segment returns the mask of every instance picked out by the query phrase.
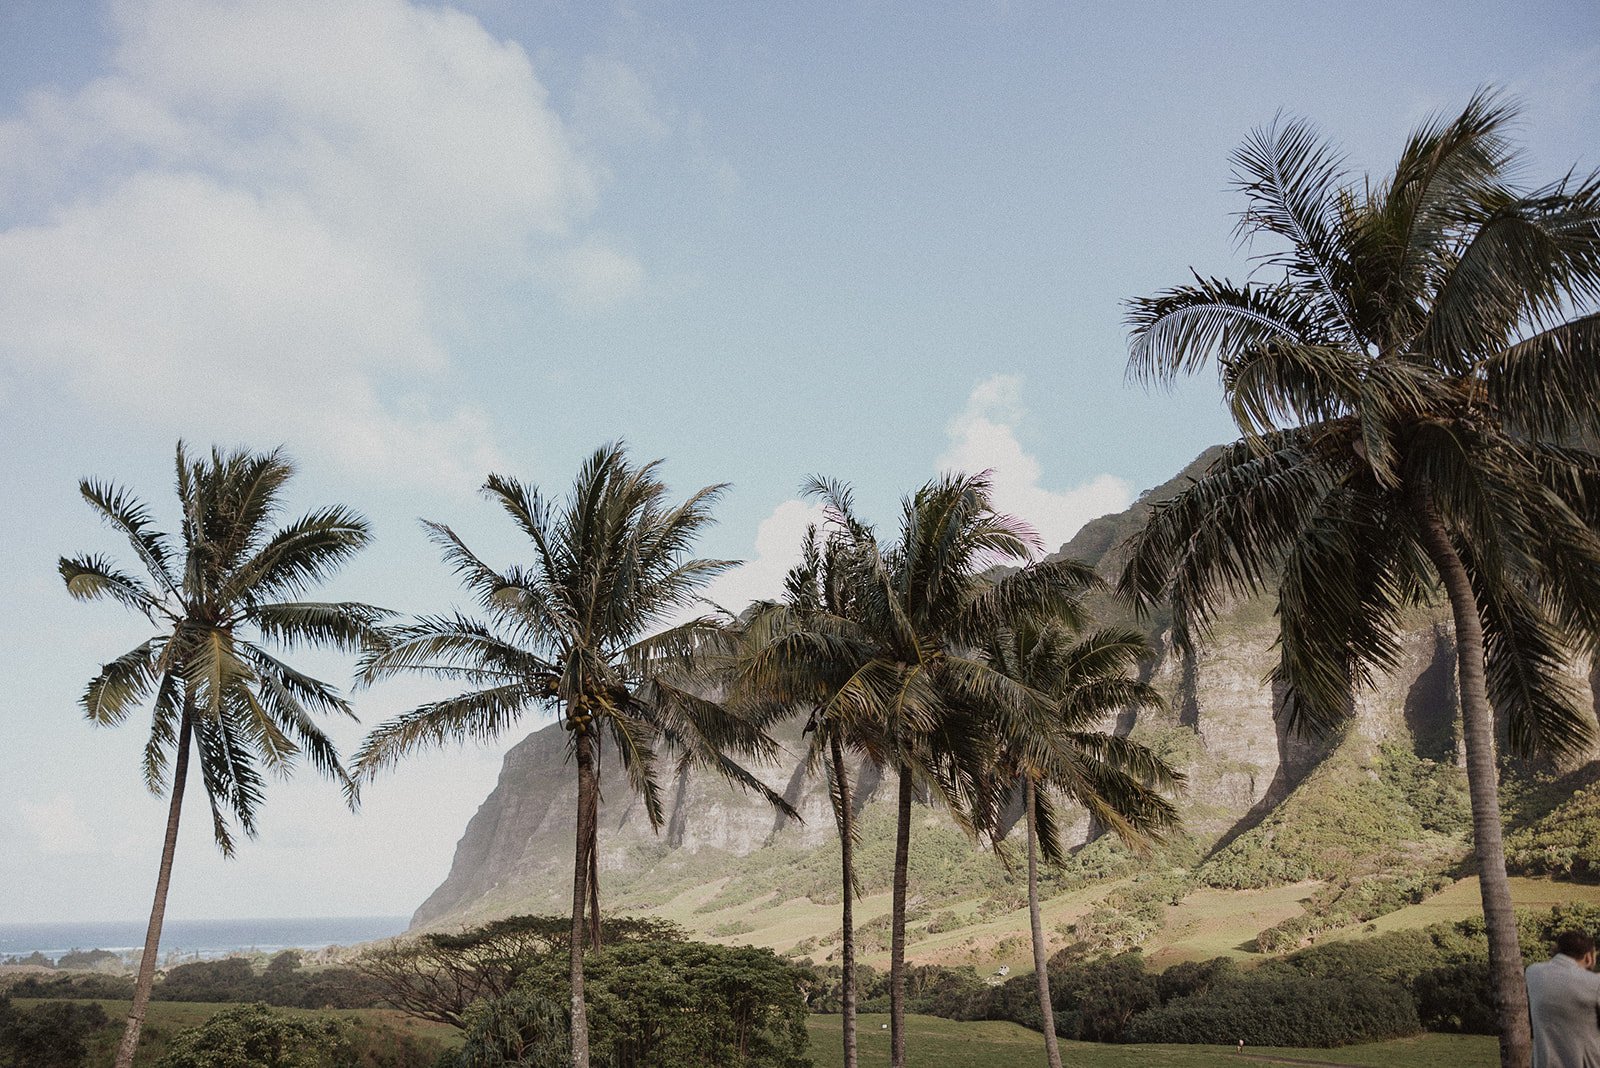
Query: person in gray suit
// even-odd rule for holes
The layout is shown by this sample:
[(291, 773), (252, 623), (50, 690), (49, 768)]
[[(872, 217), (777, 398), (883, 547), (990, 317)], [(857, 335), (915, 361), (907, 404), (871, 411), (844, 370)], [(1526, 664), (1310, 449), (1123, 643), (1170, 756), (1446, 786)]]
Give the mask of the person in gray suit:
[(1592, 971), (1596, 961), (1596, 944), (1592, 936), (1580, 931), (1567, 931), (1556, 940), (1556, 953), (1551, 960), (1528, 966), (1526, 976), (1533, 1037), (1533, 1068), (1600, 1068), (1600, 976)]

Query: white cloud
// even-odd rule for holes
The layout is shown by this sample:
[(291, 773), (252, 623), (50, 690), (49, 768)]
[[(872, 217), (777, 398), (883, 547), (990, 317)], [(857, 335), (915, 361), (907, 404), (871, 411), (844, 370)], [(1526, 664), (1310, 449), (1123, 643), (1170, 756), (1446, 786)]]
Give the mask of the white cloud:
[(618, 143), (659, 141), (667, 137), (671, 129), (671, 117), (652, 89), (632, 66), (615, 57), (587, 57), (583, 63), (574, 93), (573, 127), (594, 140)]
[(809, 525), (824, 523), (823, 505), (792, 498), (779, 504), (758, 526), (752, 557), (737, 568), (722, 575), (711, 584), (706, 595), (713, 602), (735, 613), (740, 612), (754, 600), (779, 597), (787, 571), (799, 561), (804, 532)]
[(636, 259), (613, 248), (600, 239), (592, 238), (570, 248), (554, 259), (543, 273), (546, 283), (570, 307), (577, 311), (598, 312), (614, 306), (626, 299), (643, 281), (643, 269)]
[(994, 499), (999, 510), (1019, 517), (1035, 527), (1047, 552), (1054, 552), (1090, 520), (1125, 508), (1132, 502), (1132, 487), (1124, 480), (1105, 473), (1077, 486), (1056, 490), (1042, 485), (1042, 468), (1037, 458), (1024, 450), (1015, 433), (1026, 415), (1020, 376), (996, 374), (975, 385), (964, 409), (947, 424), (949, 446), (938, 462), (941, 470), (992, 471)]
[(0, 129), (0, 217), (14, 220), (0, 235), (0, 366), (31, 382), (68, 384), (79, 397), (155, 425), (323, 450), (356, 467), (433, 480), (473, 479), (494, 459), (493, 428), (484, 414), (463, 400), (443, 338), (460, 305), (484, 292), (541, 285), (583, 310), (611, 306), (639, 285), (643, 269), (631, 256), (582, 232), (597, 203), (598, 169), (579, 152), (520, 46), (497, 40), (462, 12), (392, 0), (287, 0), (269, 5), (201, 0), (126, 0), (114, 8), (118, 38), (108, 74), (76, 92), (38, 91)]
[(59, 794), (46, 801), (36, 802), (23, 801), (19, 807), (22, 826), (35, 837), (38, 852), (49, 855), (85, 854), (95, 852), (98, 846), (97, 836), (88, 821), (78, 812), (75, 800), (71, 795)]

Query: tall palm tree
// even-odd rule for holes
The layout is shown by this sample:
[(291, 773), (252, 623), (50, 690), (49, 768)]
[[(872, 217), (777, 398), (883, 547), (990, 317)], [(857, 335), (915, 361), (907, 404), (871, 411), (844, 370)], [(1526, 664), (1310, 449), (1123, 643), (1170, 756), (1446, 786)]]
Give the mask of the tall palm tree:
[(1121, 587), (1149, 604), (1170, 597), (1178, 643), (1187, 645), (1226, 599), (1276, 588), (1281, 656), (1272, 676), (1287, 688), (1282, 713), (1294, 728), (1326, 732), (1347, 717), (1353, 688), (1396, 666), (1401, 612), (1443, 584), (1454, 620), (1466, 761), (1503, 1064), (1525, 1066), (1530, 1056), (1526, 994), (1503, 852), (1497, 790), (1496, 711), (1512, 751), (1577, 752), (1593, 737), (1592, 723), (1564, 669), (1600, 643), (1600, 419), (1600, 179), (1571, 177), (1532, 191), (1514, 182), (1519, 156), (1506, 136), (1514, 109), (1481, 93), (1455, 118), (1428, 120), (1410, 136), (1391, 175), (1376, 181), (1349, 183), (1336, 156), (1304, 121), (1287, 122), (1255, 133), (1233, 157), (1247, 203), (1238, 230), (1282, 243), (1262, 259), (1272, 278), (1244, 285), (1204, 278), (1132, 304), (1131, 371), (1163, 383), (1215, 360), (1242, 438), (1180, 497), (1158, 506), (1134, 542)]
[[(886, 765), (896, 770), (896, 837), (892, 886), (891, 949), (891, 1065), (905, 1066), (905, 919), (912, 804), (918, 786), (942, 798), (954, 816), (973, 830), (971, 812), (987, 811), (994, 802), (984, 794), (993, 781), (983, 773), (986, 752), (985, 715), (994, 702), (1005, 700), (1005, 679), (972, 650), (999, 626), (1027, 615), (1071, 610), (1095, 576), (1085, 565), (1068, 560), (1028, 564), (1039, 548), (1037, 537), (1019, 520), (994, 511), (988, 475), (949, 475), (929, 482), (903, 501), (898, 538), (885, 546), (855, 514), (851, 491), (841, 483), (814, 478), (806, 490), (824, 501), (832, 528), (849, 541), (850, 619), (871, 653), (828, 699), (856, 722), (869, 724), (882, 741)], [(996, 565), (1028, 565), (997, 578), (989, 577)]]
[(854, 916), (854, 901), (858, 886), (853, 854), (858, 835), (846, 751), (857, 752), (881, 767), (885, 759), (884, 740), (874, 721), (858, 717), (859, 709), (838, 698), (846, 683), (873, 657), (872, 645), (853, 617), (851, 556), (856, 543), (838, 530), (825, 537), (812, 525), (803, 537), (801, 562), (787, 573), (783, 600), (757, 603), (743, 626), (744, 649), (733, 674), (739, 699), (757, 707), (804, 708), (808, 717), (802, 735), (809, 740), (803, 764), (811, 775), (820, 772), (826, 777), (841, 850), (841, 1009), (844, 1067), (856, 1068), (858, 1061)]
[[(1059, 862), (1066, 858), (1058, 833), (1054, 796), (1084, 807), (1100, 826), (1141, 849), (1177, 821), (1177, 810), (1157, 791), (1181, 786), (1182, 776), (1144, 745), (1101, 729), (1106, 718), (1129, 708), (1162, 706), (1158, 692), (1137, 677), (1137, 667), (1150, 651), (1142, 634), (1127, 629), (1107, 628), (1085, 633), (1070, 620), (1046, 618), (1021, 620), (994, 633), (981, 649), (985, 661), (1014, 684), (1012, 702), (992, 723), (997, 746), (991, 771), (1010, 792), (1021, 786), (1026, 839), (1028, 899), (1036, 981), (1049, 1068), (1062, 1067), (1056, 1036), (1038, 891), (1038, 863), (1041, 847), (1046, 861)], [(994, 812), (986, 822), (989, 833), (997, 839), (1003, 831)]]
[(620, 443), (592, 453), (563, 503), (513, 479), (491, 474), (483, 491), (506, 512), (532, 545), (532, 563), (496, 571), (480, 559), (447, 525), (423, 524), (477, 602), (484, 619), (459, 614), (425, 617), (387, 630), (362, 659), (361, 679), (368, 683), (405, 672), (463, 681), (473, 688), (461, 695), (424, 704), (374, 729), (358, 751), (357, 770), (368, 777), (419, 747), (500, 734), (536, 706), (559, 712), (577, 774), (570, 966), (572, 1055), (575, 1068), (588, 1068), (589, 1048), (583, 977), (586, 901), (591, 911), (589, 935), (598, 931), (597, 835), (602, 745), (609, 739), (654, 829), (663, 819), (657, 769), (660, 758), (675, 755), (680, 765), (709, 768), (790, 812), (788, 805), (733, 758), (771, 759), (776, 749), (759, 725), (697, 694), (697, 682), (709, 681), (699, 661), (710, 653), (726, 653), (727, 638), (721, 620), (708, 615), (669, 625), (675, 616), (695, 604), (700, 587), (734, 563), (691, 557), (692, 542), (711, 521), (710, 507), (724, 487), (708, 486), (673, 506), (656, 474), (660, 461), (631, 466)]
[(209, 457), (192, 458), (180, 441), (176, 456), (176, 490), (183, 518), (177, 539), (158, 530), (146, 505), (115, 484), (85, 479), (80, 494), (108, 525), (126, 537), (148, 578), (124, 570), (98, 553), (60, 559), (59, 570), (73, 598), (114, 600), (144, 616), (157, 630), (148, 640), (104, 665), (82, 695), (84, 713), (96, 725), (118, 725), (148, 701), (152, 717), (143, 759), (144, 781), (153, 794), (169, 793), (168, 815), (155, 893), (130, 1012), (116, 1059), (117, 1068), (131, 1066), (150, 999), (190, 759), (196, 747), (216, 840), (224, 855), (233, 855), (235, 826), (251, 837), (265, 786), (261, 768), (286, 773), (303, 753), (320, 772), (341, 783), (353, 807), (356, 787), (315, 718), (322, 714), (354, 715), (336, 689), (282, 662), (270, 649), (304, 645), (354, 649), (381, 613), (367, 604), (296, 601), (369, 541), (367, 521), (341, 505), (315, 510), (276, 530), (282, 491), (294, 468), (281, 452), (212, 451)]

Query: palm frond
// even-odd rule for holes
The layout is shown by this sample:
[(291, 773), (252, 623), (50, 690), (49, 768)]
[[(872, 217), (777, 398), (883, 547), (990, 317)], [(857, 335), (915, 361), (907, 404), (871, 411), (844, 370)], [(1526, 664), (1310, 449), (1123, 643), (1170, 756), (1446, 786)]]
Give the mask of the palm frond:
[(136, 706), (143, 702), (162, 678), (161, 658), (167, 642), (162, 637), (150, 639), (106, 664), (88, 685), (81, 700), (87, 718), (98, 725), (113, 726), (122, 723)]
[(118, 569), (105, 557), (95, 554), (72, 558), (60, 557), (58, 569), (71, 596), (80, 600), (108, 598), (135, 610), (155, 622), (158, 615), (170, 615), (151, 590), (135, 577)]
[(545, 686), (515, 682), (469, 692), (453, 697), (423, 704), (374, 728), (363, 741), (355, 755), (353, 766), (356, 777), (370, 779), (383, 769), (394, 765), (403, 756), (422, 748), (441, 746), (453, 741), (483, 741), (494, 737), (518, 721), (531, 705), (548, 699)]
[(167, 536), (154, 528), (148, 506), (117, 484), (84, 478), (79, 484), (80, 494), (111, 526), (124, 534), (147, 571), (167, 595), (177, 596), (179, 579), (172, 569), (170, 544)]

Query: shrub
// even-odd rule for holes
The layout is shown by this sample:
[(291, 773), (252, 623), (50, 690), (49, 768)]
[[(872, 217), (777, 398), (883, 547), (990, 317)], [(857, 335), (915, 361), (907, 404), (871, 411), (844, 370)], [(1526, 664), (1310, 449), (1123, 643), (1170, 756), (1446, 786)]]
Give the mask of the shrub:
[(0, 995), (0, 1064), (22, 1068), (78, 1068), (85, 1063), (88, 1053), (87, 1041), (92, 1034), (109, 1023), (107, 1015), (97, 1003), (45, 1002), (26, 1011), (14, 1008), (7, 997)]
[(132, 978), (91, 973), (47, 976), (33, 975), (23, 976), (5, 986), (6, 991), (14, 998), (83, 1000), (91, 999), (128, 1000), (132, 998), (134, 982)]
[(1412, 987), (1420, 1021), (1428, 1031), (1490, 1035), (1499, 1033), (1492, 997), (1487, 959), (1474, 959), (1469, 961), (1430, 970), (1417, 976)]
[[(1064, 1038), (1106, 1042), (1121, 1041), (1128, 1022), (1141, 1012), (1159, 1005), (1156, 977), (1145, 970), (1142, 956), (1135, 952), (1093, 961), (1078, 960), (1063, 950), (1049, 963), (1052, 1003), (1057, 1033)], [(1031, 973), (1013, 977), (991, 992), (988, 1018), (1009, 1020), (1038, 1031), (1042, 1028), (1035, 977)]]
[[(1058, 1035), (1066, 1038), (1105, 1042), (1123, 1041), (1128, 1024), (1139, 1014), (1159, 1004), (1158, 984), (1155, 976), (1146, 971), (1142, 955), (1135, 952), (1067, 967), (1050, 969), (1052, 1005)], [(1023, 976), (1018, 979), (1033, 986), (1033, 976)]]
[(353, 1068), (359, 1062), (343, 1028), (333, 1021), (298, 1018), (275, 1012), (263, 1005), (245, 1005), (221, 1011), (205, 1023), (178, 1033), (156, 1068)]
[(1422, 1028), (1412, 998), (1403, 987), (1367, 978), (1340, 980), (1314, 978), (1285, 967), (1267, 967), (1212, 986), (1203, 993), (1179, 998), (1162, 1007), (1143, 1012), (1132, 1020), (1124, 1032), (1129, 1042), (1230, 1044), (1241, 1039), (1252, 1045), (1328, 1047), (1400, 1037), (1417, 1033)]
[[(815, 978), (809, 970), (792, 967), (768, 950), (673, 941), (614, 944), (586, 957), (585, 986), (591, 1047), (598, 1057), (610, 1057), (616, 1068), (686, 1068), (720, 1066), (732, 1068), (807, 1068), (804, 987)], [(513, 1020), (532, 1020), (548, 1030), (549, 1019), (537, 1005), (541, 1000), (564, 1006), (569, 998), (565, 954), (552, 953), (542, 956), (525, 971), (513, 991), (478, 1011)]]
[(553, 1068), (564, 1068), (572, 1062), (567, 1009), (543, 994), (519, 986), (503, 997), (478, 1001), (467, 1012), (464, 1046), (453, 1057), (441, 1058), (441, 1068)]

